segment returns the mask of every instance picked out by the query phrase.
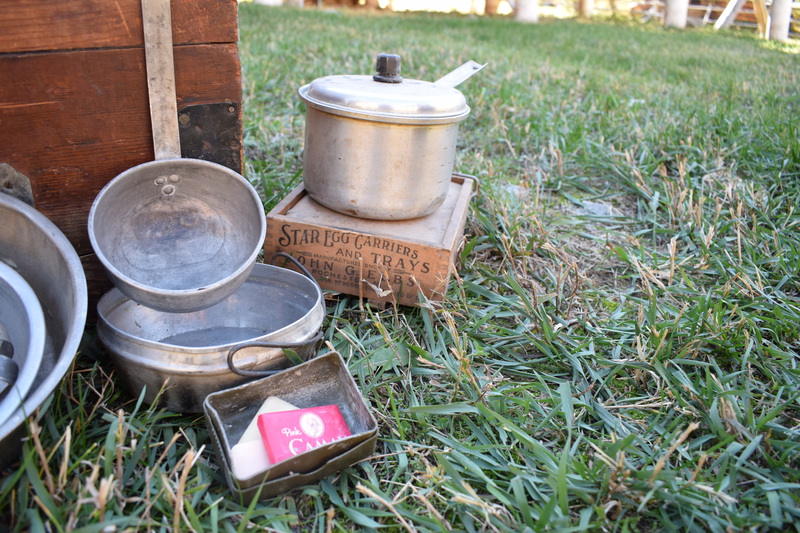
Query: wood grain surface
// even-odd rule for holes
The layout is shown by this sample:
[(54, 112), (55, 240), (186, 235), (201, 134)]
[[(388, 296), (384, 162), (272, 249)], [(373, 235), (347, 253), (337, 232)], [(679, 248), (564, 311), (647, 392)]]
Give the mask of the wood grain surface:
[[(129, 47), (143, 46), (141, 7), (141, 0), (15, 0), (3, 3), (0, 19), (0, 52), (10, 53), (19, 52)], [(173, 39), (175, 44), (214, 43), (235, 43), (238, 39), (238, 6), (236, 0), (172, 0)]]

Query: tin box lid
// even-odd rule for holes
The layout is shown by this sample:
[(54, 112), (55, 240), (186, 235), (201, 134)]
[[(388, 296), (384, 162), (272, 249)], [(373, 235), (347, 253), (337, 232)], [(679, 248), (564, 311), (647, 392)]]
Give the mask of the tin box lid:
[(388, 72), (379, 70), (379, 74), (374, 76), (360, 75), (336, 75), (321, 77), (299, 89), (300, 97), (306, 104), (322, 111), (337, 115), (380, 122), (410, 124), (444, 124), (458, 122), (466, 118), (470, 110), (462, 93), (455, 88), (443, 83), (404, 79), (399, 76), (399, 57), (398, 64)]

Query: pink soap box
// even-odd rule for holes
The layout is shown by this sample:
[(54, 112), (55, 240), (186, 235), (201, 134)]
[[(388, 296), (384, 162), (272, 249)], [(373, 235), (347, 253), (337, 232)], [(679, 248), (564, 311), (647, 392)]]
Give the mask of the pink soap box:
[(351, 435), (349, 428), (336, 404), (297, 410), (265, 413), (258, 416), (258, 426), (270, 463), (275, 464), (294, 457), (300, 454), (334, 442)]
[[(213, 447), (230, 489), (248, 502), (254, 498), (265, 499), (320, 480), (365, 459), (374, 453), (377, 440), (378, 426), (340, 355), (333, 351), (274, 375), (230, 389), (209, 394), (204, 401), (204, 412)], [(297, 410), (263, 413), (258, 416), (258, 425), (269, 456), (268, 471), (240, 479), (232, 474), (231, 448), (238, 443), (250, 423), (256, 416), (263, 402), (270, 396), (274, 396), (298, 408)]]

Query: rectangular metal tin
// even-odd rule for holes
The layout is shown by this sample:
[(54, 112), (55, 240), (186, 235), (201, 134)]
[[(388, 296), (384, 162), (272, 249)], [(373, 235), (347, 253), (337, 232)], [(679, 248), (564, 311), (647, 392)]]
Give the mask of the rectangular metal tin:
[[(231, 491), (250, 501), (256, 495), (262, 500), (296, 487), (315, 482), (360, 461), (373, 453), (377, 440), (378, 424), (369, 410), (341, 356), (333, 351), (274, 375), (236, 387), (207, 395), (204, 404), (204, 412), (215, 451)], [(349, 437), (319, 447), (276, 464), (265, 473), (241, 480), (234, 477), (231, 472), (230, 449), (239, 439), (265, 399), (270, 396), (276, 396), (300, 408), (334, 404), (338, 406), (352, 433)]]

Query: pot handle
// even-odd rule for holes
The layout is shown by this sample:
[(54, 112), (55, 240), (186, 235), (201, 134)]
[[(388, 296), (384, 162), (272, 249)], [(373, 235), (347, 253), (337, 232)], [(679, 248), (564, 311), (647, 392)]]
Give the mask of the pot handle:
[(285, 349), (290, 349), (295, 348), (299, 351), (309, 351), (313, 353), (317, 351), (318, 346), (323, 337), (323, 333), (321, 329), (315, 336), (304, 341), (276, 343), (262, 342), (250, 342), (242, 343), (231, 348), (228, 353), (227, 358), (227, 365), (232, 372), (243, 377), (265, 377), (276, 374), (285, 369), (271, 370), (248, 370), (237, 367), (234, 362), (234, 355), (239, 351), (245, 348), (251, 347), (266, 348), (275, 348), (284, 349), (284, 355), (293, 363), (292, 367), (305, 361), (304, 359), (296, 354), (287, 353)]
[(19, 370), (17, 363), (11, 359), (14, 353), (14, 349), (9, 336), (7, 329), (4, 324), (0, 321), (0, 385), (5, 382), (5, 386), (0, 386), (0, 395), (4, 392), (16, 382)]
[(142, 0), (143, 28), (147, 79), (153, 140), (156, 160), (180, 158), (181, 154), (177, 109), (173, 52), (173, 43), (170, 0)]
[(0, 397), (2, 397), (6, 391), (12, 387), (16, 381), (19, 371), (18, 365), (11, 359), (5, 356), (0, 356)]
[(482, 65), (470, 59), (469, 61), (442, 77), (434, 82), (436, 84), (448, 86), (453, 88), (459, 85), (481, 70), (489, 64), (487, 63)]
[(287, 259), (293, 263), (297, 267), (301, 270), (303, 274), (313, 281), (314, 283), (318, 285), (317, 281), (303, 265), (295, 258), (289, 254), (284, 252), (277, 252), (271, 257), (271, 262), (274, 267), (276, 258), (281, 257)]
[(4, 356), (8, 358), (13, 357), (14, 350), (8, 330), (4, 323), (0, 321), (0, 356)]
[(34, 198), (31, 186), (30, 179), (24, 174), (20, 172), (7, 163), (0, 163), (0, 182), (4, 185), (0, 188), (0, 192), (5, 193), (22, 201), (30, 206), (35, 208)]
[(477, 196), (480, 191), (481, 186), (482, 182), (478, 177), (471, 175), (459, 172), (453, 172), (453, 176), (463, 179), (467, 179), (472, 181), (475, 186), (475, 190), (472, 196)]

